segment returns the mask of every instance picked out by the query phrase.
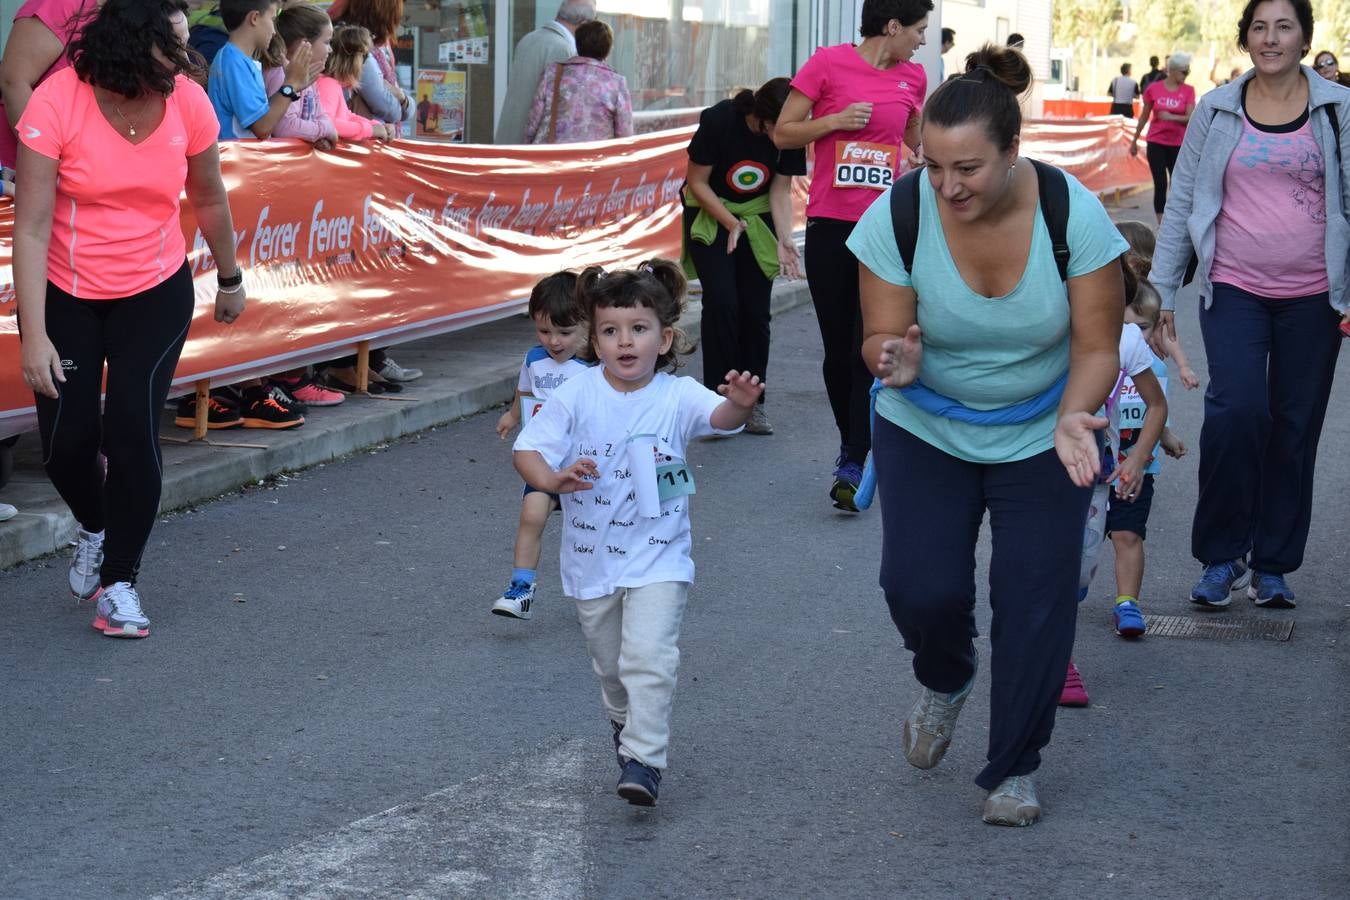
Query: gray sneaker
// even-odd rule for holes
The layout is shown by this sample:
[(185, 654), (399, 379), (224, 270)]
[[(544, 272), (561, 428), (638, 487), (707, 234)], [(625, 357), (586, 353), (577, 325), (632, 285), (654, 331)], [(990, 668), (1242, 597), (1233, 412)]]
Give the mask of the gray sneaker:
[(744, 427), (744, 433), (758, 435), (772, 435), (774, 431), (773, 427), (765, 415), (763, 404), (757, 403), (753, 408), (751, 415)]
[(79, 529), (76, 549), (69, 570), (69, 584), (72, 594), (79, 600), (91, 600), (99, 591), (101, 586), (99, 573), (103, 558), (104, 532), (92, 533)]
[[(902, 750), (910, 764), (921, 769), (931, 769), (941, 761), (950, 744), (959, 714), (974, 685), (975, 677), (974, 672), (966, 685), (953, 693), (940, 693), (924, 687), (918, 701), (903, 724), (902, 733)], [(975, 666), (978, 672), (978, 655)]]
[(99, 595), (93, 627), (109, 637), (140, 638), (148, 636), (150, 623), (141, 608), (139, 595), (133, 586), (126, 582), (118, 582), (106, 587)]
[(1042, 814), (1031, 775), (1022, 775), (1005, 778), (988, 796), (984, 805), (982, 819), (987, 824), (1017, 827), (1031, 825), (1037, 822)]
[(385, 380), (393, 382), (410, 382), (423, 376), (423, 371), (417, 368), (401, 366), (387, 355), (382, 365), (376, 372)]

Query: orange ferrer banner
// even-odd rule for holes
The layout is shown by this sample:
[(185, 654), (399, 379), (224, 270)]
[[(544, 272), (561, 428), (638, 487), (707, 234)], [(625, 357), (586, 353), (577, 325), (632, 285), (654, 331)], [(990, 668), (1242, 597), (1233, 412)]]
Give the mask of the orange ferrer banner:
[[(536, 147), (451, 145), (404, 141), (382, 146), (347, 145), (323, 154), (300, 142), (234, 142), (222, 145), (223, 172), (230, 195), (237, 255), (245, 269), (250, 306), (233, 327), (214, 322), (214, 263), (186, 203), (182, 221), (197, 291), (197, 308), (174, 383), (183, 390), (201, 378), (224, 384), (350, 353), (359, 340), (391, 345), (519, 313), (538, 278), (563, 268), (630, 265), (653, 256), (678, 257), (680, 246), (680, 200), (692, 127), (613, 141)], [(1084, 123), (1027, 122), (1023, 153), (1065, 167), (1095, 192), (1149, 182), (1147, 165), (1127, 155), (1128, 138), (1117, 119)], [(11, 261), (13, 206), (0, 205), (0, 437), (34, 428), (33, 397), (22, 381)]]
[[(1106, 116), (1111, 115), (1112, 102), (1108, 100), (1053, 99), (1043, 100), (1043, 113), (1046, 118), (1065, 118), (1078, 119), (1096, 116)], [(1134, 115), (1139, 115), (1141, 101), (1137, 98), (1133, 101)]]
[[(648, 257), (679, 255), (679, 194), (692, 127), (613, 142), (533, 147), (453, 146), (412, 141), (383, 146), (345, 145), (331, 153), (318, 153), (302, 142), (222, 143), (223, 172), (230, 197), (238, 259), (245, 269), (250, 305), (234, 327), (213, 322), (215, 266), (186, 202), (182, 222), (197, 290), (196, 312), (174, 382), (184, 388), (200, 378), (223, 384), (345, 354), (361, 339), (393, 343), (452, 330), (519, 312), (538, 278), (563, 268), (630, 265)], [(22, 382), (11, 265), (12, 206), (5, 205), (0, 218), (0, 437), (33, 427), (33, 398)]]
[(1129, 149), (1134, 127), (1133, 121), (1114, 116), (1077, 121), (1057, 120), (1029, 120), (1024, 123), (1022, 134), (1022, 154), (1055, 165), (1071, 173), (1090, 190), (1100, 193), (1151, 184), (1151, 177), (1141, 143), (1138, 156), (1130, 156)]

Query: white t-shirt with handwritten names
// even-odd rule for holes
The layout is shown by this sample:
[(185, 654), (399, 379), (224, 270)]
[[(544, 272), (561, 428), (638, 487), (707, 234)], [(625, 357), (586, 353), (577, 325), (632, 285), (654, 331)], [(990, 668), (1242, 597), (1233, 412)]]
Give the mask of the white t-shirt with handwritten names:
[(558, 470), (584, 457), (594, 461), (599, 472), (592, 489), (562, 495), (564, 527), (560, 556), (562, 584), (566, 595), (583, 601), (607, 596), (618, 590), (667, 581), (693, 583), (688, 493), (675, 493), (660, 500), (658, 517), (641, 516), (632, 454), (635, 446), (655, 455), (655, 472), (692, 475), (694, 470), (685, 464), (686, 447), (693, 438), (719, 433), (709, 419), (723, 398), (693, 379), (658, 372), (650, 383), (634, 393), (613, 389), (599, 365), (569, 377), (526, 425), (514, 444), (515, 451), (538, 451), (548, 464)]

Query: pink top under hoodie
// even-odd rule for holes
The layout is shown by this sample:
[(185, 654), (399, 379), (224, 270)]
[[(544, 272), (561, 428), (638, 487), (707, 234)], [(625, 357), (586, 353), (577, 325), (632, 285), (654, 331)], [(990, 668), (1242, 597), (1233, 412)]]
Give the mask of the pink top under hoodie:
[[(298, 98), (290, 103), (289, 107), (274, 127), (271, 136), (275, 138), (299, 138), (311, 143), (326, 138), (335, 142), (339, 136), (334, 124), (322, 107), (313, 85), (299, 92)], [(285, 70), (279, 67), (265, 69), (263, 73), (264, 84), (267, 96), (271, 97), (285, 83)]]
[(331, 76), (323, 75), (316, 82), (313, 88), (318, 97), (322, 110), (333, 123), (340, 139), (357, 141), (370, 139), (373, 133), (372, 120), (353, 113), (346, 102), (343, 89), (339, 82)]

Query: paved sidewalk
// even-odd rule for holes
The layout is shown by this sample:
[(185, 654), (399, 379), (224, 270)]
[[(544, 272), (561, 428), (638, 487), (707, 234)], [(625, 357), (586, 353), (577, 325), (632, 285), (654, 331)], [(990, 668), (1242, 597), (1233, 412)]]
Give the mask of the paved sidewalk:
[[(355, 395), (337, 407), (311, 409), (303, 426), (285, 431), (235, 428), (211, 433), (206, 443), (184, 442), (191, 432), (173, 425), (173, 412), (165, 409), (161, 420), (164, 478), (161, 513), (191, 506), (267, 477), (321, 463), (508, 402), (513, 395), (522, 355), (535, 341), (532, 325), (523, 315), (398, 346), (394, 353), (401, 364), (419, 367), (427, 373), (394, 399)], [(44, 555), (65, 550), (76, 534), (76, 521), (43, 472), (37, 434), (27, 434), (16, 447), (13, 479), (0, 491), (0, 499), (19, 508), (19, 516), (0, 524), (0, 571)], [(773, 313), (780, 313), (810, 301), (805, 282), (779, 282), (773, 291)], [(701, 312), (696, 285), (682, 327), (691, 338), (699, 337)]]

